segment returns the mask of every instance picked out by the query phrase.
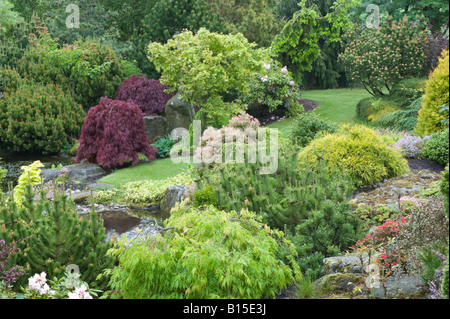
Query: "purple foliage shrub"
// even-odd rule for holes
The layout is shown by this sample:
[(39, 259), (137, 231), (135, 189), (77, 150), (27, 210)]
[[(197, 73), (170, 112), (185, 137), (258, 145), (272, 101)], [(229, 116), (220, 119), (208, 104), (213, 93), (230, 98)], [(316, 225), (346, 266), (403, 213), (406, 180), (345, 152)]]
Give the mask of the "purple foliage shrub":
[(80, 145), (77, 151), (76, 160), (79, 161), (86, 158), (89, 163), (96, 163), (105, 168), (109, 169), (115, 167), (119, 167), (128, 162), (135, 166), (139, 161), (139, 153), (144, 154), (150, 161), (154, 160), (158, 151), (156, 147), (152, 146), (145, 132), (145, 126), (141, 109), (132, 101), (124, 102), (103, 97), (97, 106), (90, 108), (81, 131), (81, 135), (79, 141)]
[(429, 34), (427, 40), (425, 50), (427, 59), (427, 63), (428, 73), (432, 72), (437, 66), (439, 62), (439, 58), (444, 50), (449, 50), (449, 40), (448, 36), (443, 36), (438, 33)]
[(120, 85), (115, 98), (117, 100), (126, 101), (131, 100), (140, 107), (144, 115), (155, 116), (163, 114), (166, 104), (175, 94), (174, 92), (170, 93), (166, 93), (165, 90), (169, 89), (170, 87), (159, 82), (159, 80), (151, 79), (144, 76), (140, 77), (135, 75), (132, 75)]
[(15, 242), (8, 245), (4, 240), (0, 240), (0, 281), (4, 281), (7, 286), (12, 285), (16, 281), (18, 277), (23, 275), (23, 272), (21, 270), (24, 268), (21, 266), (14, 266), (10, 267), (9, 264), (10, 259), (18, 249), (15, 245)]

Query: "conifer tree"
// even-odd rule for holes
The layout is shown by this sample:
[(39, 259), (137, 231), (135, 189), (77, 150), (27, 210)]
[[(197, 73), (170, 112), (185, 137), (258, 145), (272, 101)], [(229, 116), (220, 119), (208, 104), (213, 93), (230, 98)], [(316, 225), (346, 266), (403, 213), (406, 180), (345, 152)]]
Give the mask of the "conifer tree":
[[(45, 192), (41, 190), (38, 201), (34, 199), (36, 195), (29, 183), (25, 191), (25, 199), (22, 206), (19, 210), (12, 199), (4, 196), (0, 201), (0, 239), (4, 239), (8, 243), (15, 241), (19, 250), (10, 262), (19, 265), (24, 265), (27, 273), (31, 275), (35, 273), (46, 272), (49, 278), (60, 277), (64, 274), (67, 266), (73, 264), (79, 267), (82, 280), (89, 283), (90, 287), (103, 288), (108, 278), (104, 276), (101, 281), (95, 281), (97, 276), (105, 269), (113, 266), (115, 258), (111, 256), (107, 256), (106, 251), (113, 246), (110, 241), (105, 241), (106, 237), (103, 221), (98, 218), (98, 214), (93, 209), (88, 218), (81, 217), (76, 211), (73, 201), (69, 200), (66, 195), (56, 192), (54, 201), (47, 200)], [(24, 284), (19, 279), (18, 284)]]

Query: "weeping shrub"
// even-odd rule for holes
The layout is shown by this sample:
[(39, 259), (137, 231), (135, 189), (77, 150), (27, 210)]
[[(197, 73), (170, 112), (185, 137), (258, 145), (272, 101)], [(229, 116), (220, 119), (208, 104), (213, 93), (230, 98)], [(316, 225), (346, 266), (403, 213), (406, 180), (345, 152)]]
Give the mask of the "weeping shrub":
[(122, 83), (117, 91), (115, 99), (117, 100), (126, 101), (131, 100), (140, 107), (144, 115), (154, 116), (155, 115), (163, 115), (166, 103), (175, 95), (175, 92), (167, 93), (164, 91), (170, 88), (169, 86), (162, 84), (159, 80), (149, 79), (145, 76), (140, 77), (136, 75), (132, 75)]
[(165, 223), (166, 229), (164, 233), (121, 244), (115, 252), (119, 255), (119, 265), (112, 270), (110, 284), (112, 289), (120, 293), (122, 298), (141, 299), (155, 298), (170, 299), (257, 298), (274, 298), (278, 290), (303, 278), (295, 260), (295, 249), (282, 232), (271, 229), (260, 220), (254, 213), (244, 210), (237, 212), (225, 212), (211, 206), (202, 209), (194, 208), (186, 209), (182, 205), (173, 209), (170, 217)]
[(76, 160), (80, 161), (84, 159), (91, 163), (96, 163), (107, 169), (121, 166), (128, 162), (135, 166), (139, 161), (139, 153), (144, 154), (150, 161), (154, 160), (158, 151), (156, 147), (152, 146), (145, 132), (143, 114), (140, 108), (132, 101), (126, 102), (110, 99), (104, 96), (98, 105), (90, 109), (82, 127), (79, 141), (80, 145), (77, 151)]

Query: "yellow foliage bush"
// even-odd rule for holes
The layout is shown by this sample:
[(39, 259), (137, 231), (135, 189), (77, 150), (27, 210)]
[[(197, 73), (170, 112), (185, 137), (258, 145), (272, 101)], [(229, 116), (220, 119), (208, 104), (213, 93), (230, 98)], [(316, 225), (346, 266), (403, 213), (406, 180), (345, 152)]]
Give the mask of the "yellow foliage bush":
[(430, 75), (426, 84), (423, 102), (418, 114), (418, 122), (415, 130), (418, 135), (427, 135), (442, 131), (448, 126), (441, 121), (449, 118), (448, 112), (442, 112), (440, 106), (445, 105), (449, 106), (449, 51), (443, 51), (441, 58), (439, 59), (439, 63), (435, 70)]
[(309, 145), (300, 152), (298, 158), (300, 162), (308, 161), (314, 167), (318, 157), (327, 157), (330, 161), (330, 165), (342, 165), (345, 171), (353, 180), (356, 186), (372, 185), (377, 182), (381, 182), (386, 179), (402, 175), (409, 171), (409, 166), (399, 150), (390, 147), (379, 137), (375, 131), (364, 126), (360, 125), (343, 125), (339, 133), (329, 134), (312, 141)]

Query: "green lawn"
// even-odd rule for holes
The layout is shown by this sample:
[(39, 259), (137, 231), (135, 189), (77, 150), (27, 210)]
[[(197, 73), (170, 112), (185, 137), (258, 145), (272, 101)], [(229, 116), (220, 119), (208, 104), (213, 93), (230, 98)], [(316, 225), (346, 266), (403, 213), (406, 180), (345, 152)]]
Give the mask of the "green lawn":
[[(361, 99), (372, 96), (363, 88), (345, 88), (343, 89), (315, 90), (308, 90), (302, 91), (302, 98), (317, 101), (319, 104), (318, 108), (311, 112), (314, 112), (322, 117), (326, 118), (339, 124), (359, 122), (356, 116), (356, 106)], [(293, 124), (293, 119), (292, 118), (284, 120), (268, 125), (272, 128), (276, 128), (285, 135), (289, 133)]]
[(170, 158), (165, 159), (159, 159), (148, 163), (144, 163), (114, 171), (109, 175), (102, 178), (97, 182), (102, 183), (108, 183), (117, 187), (132, 181), (145, 180), (163, 180), (178, 174), (189, 167), (189, 164), (184, 163), (174, 164)]

